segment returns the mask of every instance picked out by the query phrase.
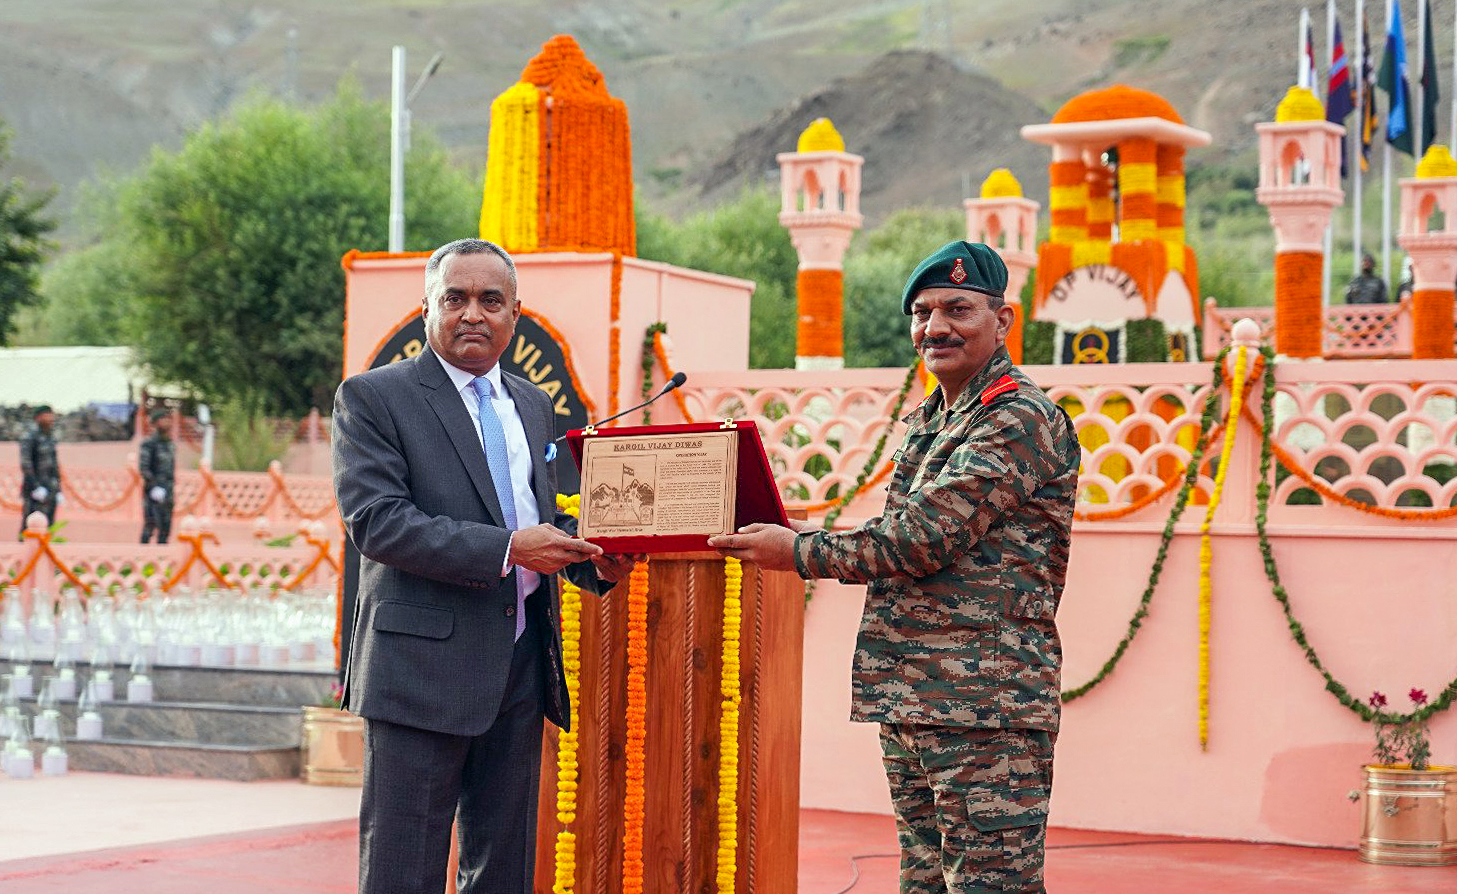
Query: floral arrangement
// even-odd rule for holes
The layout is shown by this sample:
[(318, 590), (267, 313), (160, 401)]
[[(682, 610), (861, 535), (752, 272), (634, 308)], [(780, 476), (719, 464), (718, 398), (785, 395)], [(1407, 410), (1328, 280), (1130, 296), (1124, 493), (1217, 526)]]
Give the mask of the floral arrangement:
[(1408, 693), (1415, 710), (1412, 715), (1393, 715), (1385, 713), (1388, 698), (1377, 690), (1367, 701), (1376, 712), (1374, 720), (1376, 740), (1373, 756), (1379, 765), (1394, 766), (1403, 763), (1408, 764), (1410, 769), (1420, 771), (1429, 769), (1430, 737), (1428, 718), (1419, 713), (1429, 700), (1424, 690), (1413, 688)]
[[(575, 821), (579, 783), (578, 747), (579, 743), (579, 698), (581, 667), (581, 590), (563, 577), (561, 581), (560, 605), (564, 672), (569, 698), (569, 731), (561, 733), (558, 738), (557, 761), (557, 819), (564, 827), (557, 833), (553, 894), (574, 894), (576, 882), (576, 834), (569, 829)], [(557, 507), (574, 518), (580, 515), (580, 495), (565, 496), (557, 494)]]
[(344, 692), (344, 688), (341, 682), (335, 681), (330, 688), (329, 694), (322, 699), (318, 704), (319, 707), (335, 709), (342, 709), (342, 705)]
[(734, 894), (737, 864), (738, 824), (739, 718), (741, 698), (740, 673), (740, 645), (742, 602), (742, 568), (740, 560), (728, 556), (725, 560), (725, 588), (722, 648), (719, 784), (717, 803), (718, 809), (718, 841), (716, 863), (716, 890), (721, 894)]
[(798, 322), (796, 355), (804, 357), (843, 357), (843, 272), (838, 269), (800, 269), (797, 276)]
[(1278, 352), (1289, 357), (1319, 357), (1323, 352), (1322, 347), (1324, 319), (1321, 305), (1323, 256), (1320, 252), (1300, 251), (1276, 253), (1275, 310), (1275, 329)]
[(555, 35), (525, 67), (520, 80), (493, 101), (485, 186), (480, 223), (482, 238), (498, 242), (513, 252), (572, 251), (606, 251), (635, 254), (635, 237), (630, 137), (626, 104), (608, 93), (601, 73), (569, 35)]
[(627, 688), (625, 770), (626, 780), (623, 810), (623, 840), (622, 891), (626, 894), (644, 894), (644, 865), (643, 860), (645, 805), (645, 785), (647, 626), (649, 579), (648, 563), (644, 561), (636, 564), (629, 579), (627, 628)]

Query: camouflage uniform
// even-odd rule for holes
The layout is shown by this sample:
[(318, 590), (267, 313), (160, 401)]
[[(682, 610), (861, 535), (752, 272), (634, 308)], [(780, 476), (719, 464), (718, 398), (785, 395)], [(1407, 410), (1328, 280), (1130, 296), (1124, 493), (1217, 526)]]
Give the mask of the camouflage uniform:
[(1065, 578), (1080, 452), (1070, 419), (999, 349), (948, 410), (942, 409), (940, 389), (906, 418), (909, 426), (882, 515), (846, 533), (805, 532), (795, 540), (795, 563), (800, 576), (869, 583), (854, 666), (852, 720), (880, 722), (885, 763), (896, 805), (902, 850), (902, 892), (1042, 891), (1042, 861), (1053, 748), (1059, 721), (1060, 647), (1054, 619)]
[[(39, 425), (33, 424), (26, 432), (20, 442), (20, 456), (22, 476), (22, 499), (21, 530), (23, 535), (26, 519), (35, 511), (43, 512), (50, 524), (54, 523), (60, 486), (60, 475), (55, 437), (52, 432), (43, 431)], [(45, 500), (35, 500), (31, 494), (39, 487), (44, 487), (47, 492)]]
[[(148, 543), (155, 529), (158, 544), (165, 544), (168, 540), (174, 505), (175, 441), (157, 432), (143, 442), (139, 456), (139, 470), (142, 480), (142, 494), (144, 513), (144, 525), (141, 535), (141, 543)], [(153, 487), (162, 487), (166, 493), (162, 501), (153, 500), (150, 493)]]

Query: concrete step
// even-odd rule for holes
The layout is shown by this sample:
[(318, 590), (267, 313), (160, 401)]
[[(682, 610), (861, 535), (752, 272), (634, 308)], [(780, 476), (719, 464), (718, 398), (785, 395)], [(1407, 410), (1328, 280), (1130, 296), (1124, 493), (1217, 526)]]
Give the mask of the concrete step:
[[(301, 740), (302, 710), (298, 707), (289, 708), (269, 706), (163, 702), (141, 703), (105, 702), (96, 707), (103, 720), (103, 734), (110, 739), (196, 743), (222, 745), (263, 745), (281, 747), (299, 747)], [(76, 730), (77, 705), (75, 701), (63, 701), (57, 707), (61, 714), (62, 735), (70, 739)], [(35, 699), (22, 700), (23, 712), (28, 717), (35, 716)]]
[[(192, 742), (154, 741), (109, 738), (92, 741), (69, 741), (65, 743), (71, 770), (158, 776), (208, 778), (240, 781), (299, 778), (301, 753), (299, 748), (261, 745), (215, 744)], [(44, 749), (37, 747), (37, 756)]]
[[(266, 706), (293, 708), (322, 703), (337, 678), (335, 671), (321, 666), (298, 669), (225, 668), (156, 666), (150, 672), (155, 700), (169, 702)], [(31, 665), (31, 673), (35, 678), (35, 690), (38, 695), (46, 678), (56, 673), (49, 664), (36, 663)], [(116, 694), (124, 700), (130, 672), (119, 668), (113, 674)], [(89, 678), (89, 669), (82, 664), (77, 670), (78, 680)], [(0, 675), (11, 673), (10, 662), (0, 661)]]

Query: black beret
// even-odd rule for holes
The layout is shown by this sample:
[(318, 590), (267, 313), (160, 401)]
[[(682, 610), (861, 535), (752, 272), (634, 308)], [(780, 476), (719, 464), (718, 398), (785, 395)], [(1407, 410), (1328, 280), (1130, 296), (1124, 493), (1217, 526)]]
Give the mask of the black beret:
[(995, 250), (985, 244), (954, 241), (942, 247), (922, 261), (915, 269), (908, 280), (903, 293), (903, 313), (909, 316), (914, 298), (921, 290), (929, 288), (954, 288), (977, 292), (996, 297), (1004, 297), (1007, 286), (1008, 274), (1004, 263)]
[(37, 417), (45, 413), (52, 413), (53, 411), (52, 406), (43, 404), (34, 408), (33, 413), (33, 418)]

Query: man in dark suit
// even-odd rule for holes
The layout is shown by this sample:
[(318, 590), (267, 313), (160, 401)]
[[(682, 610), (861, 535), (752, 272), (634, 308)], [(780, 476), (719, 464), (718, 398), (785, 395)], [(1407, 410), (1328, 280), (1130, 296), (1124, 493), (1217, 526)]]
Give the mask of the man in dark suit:
[(520, 313), (514, 264), (505, 250), (481, 240), (459, 240), (438, 248), (427, 263), (423, 313), (429, 348), (414, 358), (351, 377), (338, 389), (334, 412), (333, 458), (336, 495), (348, 534), (361, 554), (358, 598), (345, 677), (345, 705), (365, 719), (365, 770), (360, 823), (360, 893), (439, 893), (444, 889), (451, 823), (458, 813), (460, 842), (459, 890), (465, 894), (531, 891), (543, 715), (565, 729), (570, 712), (562, 665), (555, 574), (565, 571), (580, 586), (602, 594), (631, 571), (633, 557), (605, 557), (599, 547), (576, 538), (574, 520), (555, 511), (555, 483), (546, 457), (554, 432), (553, 410), (544, 392), (499, 367)]

